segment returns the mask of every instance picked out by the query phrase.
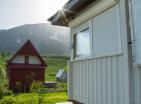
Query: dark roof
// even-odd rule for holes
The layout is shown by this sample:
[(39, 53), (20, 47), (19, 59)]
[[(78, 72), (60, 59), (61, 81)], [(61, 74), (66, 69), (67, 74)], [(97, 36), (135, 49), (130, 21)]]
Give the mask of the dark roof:
[(75, 16), (76, 15), (80, 12), (86, 8), (94, 2), (97, 0), (70, 0), (63, 6), (62, 10), (57, 11), (53, 16), (48, 19), (49, 22), (50, 20), (53, 25), (68, 26), (68, 22), (69, 22), (71, 18), (72, 20)]
[(37, 56), (38, 54), (37, 50), (35, 48), (29, 39), (17, 52), (16, 55), (28, 55)]
[(43, 65), (47, 66), (43, 59), (42, 59), (40, 55), (34, 46), (29, 39), (26, 43), (25, 41), (25, 43), (15, 54), (8, 62), (8, 64), (11, 64), (11, 61), (18, 55), (22, 55), (33, 56), (37, 56), (40, 60), (42, 64)]

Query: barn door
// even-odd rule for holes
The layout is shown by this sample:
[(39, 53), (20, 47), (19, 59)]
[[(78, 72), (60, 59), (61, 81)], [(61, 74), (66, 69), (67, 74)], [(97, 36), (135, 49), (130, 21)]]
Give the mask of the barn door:
[(133, 31), (134, 45), (133, 47), (134, 51), (133, 49), (134, 55), (134, 60), (135, 64), (140, 65), (141, 65), (141, 0), (131, 0), (131, 10), (132, 14), (130, 15), (132, 15)]

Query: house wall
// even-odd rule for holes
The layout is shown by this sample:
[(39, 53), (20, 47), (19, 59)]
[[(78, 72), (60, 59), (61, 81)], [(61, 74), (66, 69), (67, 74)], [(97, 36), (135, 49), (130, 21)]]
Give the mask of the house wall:
[(131, 25), (130, 26), (132, 39), (131, 39), (133, 44), (132, 45), (132, 50), (133, 56), (131, 57), (133, 57), (131, 75), (130, 73), (131, 77), (131, 84), (132, 92), (131, 90), (132, 99), (132, 103), (135, 104), (141, 104), (141, 50), (140, 46), (141, 40), (140, 29), (141, 31), (140, 26), (141, 18), (140, 18), (141, 16), (140, 11), (141, 5), (141, 1), (139, 0), (128, 0), (129, 7), (130, 17), (130, 21)]
[(134, 96), (133, 97), (134, 101), (133, 99), (133, 104), (141, 104), (141, 67), (136, 67), (138, 66), (134, 67), (133, 72), (133, 83), (132, 81), (133, 87), (133, 94)]
[(10, 71), (9, 76), (10, 74), (9, 79), (9, 84), (11, 89), (14, 89), (16, 87), (16, 83), (20, 81), (22, 85), (29, 81), (27, 77), (29, 77), (30, 76), (33, 80), (40, 81), (44, 82), (45, 74), (45, 69), (43, 68), (11, 68)]
[[(118, 11), (119, 11), (119, 17), (118, 17), (120, 21), (118, 21), (119, 28), (117, 28), (120, 36), (120, 43), (119, 43), (119, 46), (121, 46), (121, 51), (111, 54), (112, 53), (101, 56), (99, 54), (98, 56), (95, 56), (95, 47), (94, 46), (92, 46), (92, 54), (88, 59), (73, 60), (73, 52), (75, 51), (72, 49), (71, 58), (72, 60), (69, 62), (69, 78), (68, 78), (68, 81), (69, 81), (69, 88), (68, 88), (68, 91), (69, 91), (69, 99), (74, 99), (85, 104), (130, 104), (131, 100), (129, 99), (130, 97), (129, 69), (131, 68), (129, 67), (129, 59), (128, 59), (127, 19), (126, 18), (125, 0), (121, 0), (115, 6), (111, 8), (118, 8)], [(81, 15), (78, 16), (76, 19), (80, 21), (75, 21), (75, 19), (70, 23), (70, 26), (71, 26), (71, 42), (73, 42), (73, 37), (74, 31), (75, 31), (75, 27), (79, 26), (84, 23), (84, 22), (83, 23), (80, 22), (83, 17), (81, 17)], [(107, 24), (107, 26), (112, 27), (112, 24), (110, 24), (110, 19), (109, 18), (105, 18), (105, 20), (102, 21), (100, 23), (104, 23), (105, 21), (109, 21), (109, 24)], [(94, 45), (94, 34), (92, 33), (92, 45)], [(93, 19), (91, 17), (90, 18), (87, 18), (87, 20)], [(104, 28), (101, 28), (101, 32), (102, 30), (106, 30)], [(104, 12), (111, 10), (111, 9), (109, 9)], [(95, 28), (92, 26), (93, 28), (91, 29), (94, 30)], [(112, 15), (110, 18), (113, 19)], [(81, 19), (79, 20), (79, 18), (78, 17), (81, 17)], [(104, 38), (104, 33), (102, 38)], [(84, 14), (87, 14), (87, 11)], [(115, 25), (114, 22), (113, 25)], [(89, 15), (90, 13), (88, 13)], [(99, 15), (98, 13), (97, 15)], [(81, 23), (81, 24), (78, 23)], [(108, 51), (108, 48), (107, 48)]]
[(73, 88), (72, 93), (72, 99), (82, 102), (85, 104), (125, 104), (125, 89), (124, 70), (124, 66), (123, 57), (121, 56), (111, 56), (109, 57), (99, 58), (91, 60), (87, 60), (74, 62), (70, 63), (72, 64), (71, 70), (73, 74), (72, 77), (71, 75), (73, 81), (72, 88)]

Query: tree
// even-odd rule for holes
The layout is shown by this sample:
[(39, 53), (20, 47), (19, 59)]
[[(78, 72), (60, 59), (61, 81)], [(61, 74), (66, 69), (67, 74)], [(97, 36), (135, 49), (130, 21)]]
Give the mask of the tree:
[(0, 83), (7, 81), (6, 80), (6, 65), (5, 61), (1, 56), (0, 59)]

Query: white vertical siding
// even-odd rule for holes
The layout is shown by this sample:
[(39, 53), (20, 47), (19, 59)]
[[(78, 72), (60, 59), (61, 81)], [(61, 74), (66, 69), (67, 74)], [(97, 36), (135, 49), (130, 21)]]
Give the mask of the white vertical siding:
[[(75, 100), (76, 100), (85, 104), (130, 104), (130, 100), (129, 99), (130, 95), (129, 76), (129, 71), (130, 69), (129, 64), (128, 47), (127, 22), (126, 13), (125, 0), (120, 0), (118, 4), (114, 7), (113, 8), (117, 9), (118, 15), (117, 19), (114, 21), (118, 20), (120, 21), (117, 21), (118, 28), (119, 26), (118, 31), (120, 36), (121, 52), (114, 54), (106, 55), (98, 57), (89, 58), (91, 59), (72, 61), (70, 62), (72, 67), (70, 69), (71, 74), (72, 72), (72, 76), (70, 76), (72, 79), (71, 83), (73, 85), (72, 89), (73, 90), (68, 93), (72, 93), (73, 97), (71, 97)], [(95, 46), (94, 38), (95, 34), (92, 34), (92, 46), (93, 44), (92, 51), (92, 56), (94, 56)], [(109, 26), (107, 22), (106, 25), (102, 28), (98, 28), (101, 32), (105, 26)], [(114, 19), (114, 16), (110, 16), (107, 21), (110, 21), (110, 18)], [(138, 84), (138, 87), (141, 87), (140, 84)], [(110, 37), (106, 40), (109, 41)], [(105, 22), (108, 19), (104, 19)], [(98, 38), (99, 41), (102, 38)], [(110, 26), (111, 28), (112, 24), (112, 22)], [(100, 42), (99, 44), (104, 44)], [(91, 28), (95, 29), (94, 27)], [(72, 28), (73, 30), (73, 25)], [(108, 49), (110, 48), (105, 48)]]
[(141, 104), (141, 67), (134, 67), (133, 72), (134, 78), (133, 76), (133, 81), (134, 95), (134, 99), (133, 97), (134, 101), (133, 103), (136, 104)]
[(118, 95), (118, 101), (119, 103), (117, 104), (124, 104), (124, 93), (123, 95), (124, 89), (124, 79), (123, 81), (124, 77), (124, 73), (123, 75), (124, 72), (123, 67), (123, 59), (119, 58), (118, 59), (118, 64), (117, 62), (118, 66), (118, 73), (117, 71), (118, 79), (118, 93), (119, 97)]
[(94, 104), (98, 104), (97, 97), (98, 99), (97, 92), (97, 65), (96, 67), (97, 63), (96, 65), (96, 60), (93, 60), (92, 62), (92, 66), (93, 70), (92, 68), (93, 72), (93, 77), (92, 81), (93, 89), (92, 94), (93, 92), (93, 100), (92, 103), (94, 100)]
[(124, 87), (124, 72), (123, 57), (122, 55), (120, 56), (116, 56), (106, 57), (95, 59), (89, 60), (77, 61), (71, 62), (72, 68), (70, 71), (73, 71), (73, 76), (70, 76), (74, 79), (72, 80), (73, 90), (69, 93), (73, 93), (73, 99), (84, 103), (85, 104), (125, 104), (124, 101), (124, 97), (125, 93), (124, 89), (127, 89), (125, 88)]
[(68, 93), (69, 91), (68, 96), (70, 99), (73, 99), (72, 91), (73, 87), (72, 83), (73, 85), (72, 81), (73, 81), (72, 73), (74, 72), (71, 70), (72, 66), (70, 62), (68, 61), (67, 63), (69, 71), (68, 69), (68, 73), (67, 77), (68, 89)]
[(102, 99), (102, 104), (106, 104), (107, 101), (106, 96), (107, 91), (105, 90), (107, 89), (106, 82), (106, 77), (107, 79), (106, 72), (107, 72), (106, 69), (106, 59), (104, 57), (102, 60), (102, 80), (101, 78), (102, 82), (102, 93), (103, 91), (102, 97), (103, 101)]

